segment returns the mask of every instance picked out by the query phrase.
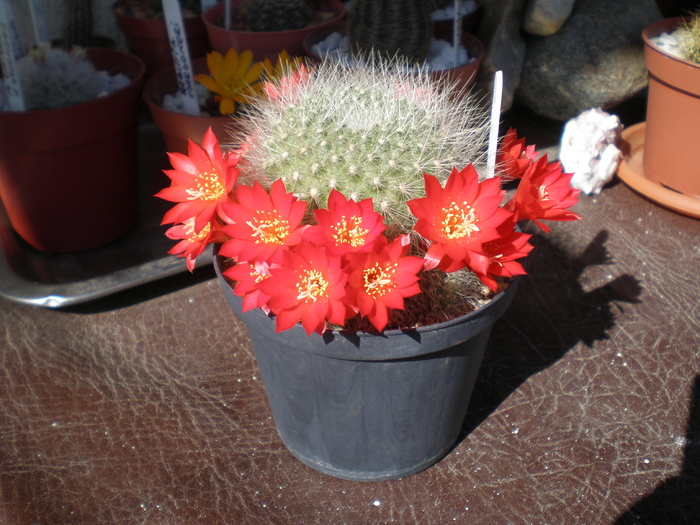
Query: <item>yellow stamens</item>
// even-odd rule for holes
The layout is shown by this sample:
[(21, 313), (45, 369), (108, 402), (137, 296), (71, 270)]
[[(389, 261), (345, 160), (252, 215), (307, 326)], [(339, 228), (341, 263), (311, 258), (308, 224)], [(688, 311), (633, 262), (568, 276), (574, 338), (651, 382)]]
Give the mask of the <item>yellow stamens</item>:
[(366, 236), (369, 231), (368, 229), (362, 228), (362, 217), (353, 216), (348, 219), (343, 215), (342, 219), (332, 226), (333, 234), (333, 238), (337, 245), (341, 245), (348, 244), (353, 247), (359, 247), (364, 245), (365, 243)]
[(376, 263), (373, 267), (368, 268), (363, 271), (364, 289), (367, 294), (374, 297), (382, 296), (393, 290), (395, 286), (392, 279), (396, 271), (397, 262), (383, 267)]
[(283, 244), (289, 234), (289, 223), (280, 217), (276, 212), (258, 212), (255, 223), (252, 221), (245, 222), (253, 231), (252, 237), (256, 237), (256, 243), (271, 244)]
[(215, 201), (219, 200), (226, 195), (226, 188), (222, 183), (220, 177), (215, 173), (204, 172), (199, 174), (194, 178), (194, 182), (191, 188), (185, 189), (189, 200), (196, 200)]
[(449, 208), (443, 208), (442, 230), (449, 239), (459, 239), (471, 236), (472, 233), (480, 231), (474, 209), (464, 201), (461, 206), (453, 202)]
[(329, 284), (320, 271), (314, 270), (308, 270), (297, 283), (297, 289), (298, 291), (297, 300), (302, 301), (315, 301), (326, 296)]

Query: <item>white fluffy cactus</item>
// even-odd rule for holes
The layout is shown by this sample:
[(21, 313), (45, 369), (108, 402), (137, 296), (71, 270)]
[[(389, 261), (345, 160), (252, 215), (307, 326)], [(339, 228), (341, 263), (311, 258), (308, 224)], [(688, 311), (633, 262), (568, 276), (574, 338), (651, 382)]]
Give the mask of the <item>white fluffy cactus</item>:
[(71, 52), (61, 49), (54, 49), (46, 47), (39, 47), (18, 61), (18, 70), (24, 98), (27, 110), (38, 110), (59, 108), (84, 102), (95, 99), (105, 87), (105, 79), (85, 57), (84, 50)]
[(374, 65), (370, 64), (348, 66), (332, 60), (313, 67), (309, 80), (300, 84), (294, 89), (281, 89), (281, 97), (255, 101), (249, 116), (242, 126), (249, 148), (246, 158), (253, 176), (265, 184), (282, 177), (288, 190), (317, 206), (325, 206), (329, 192), (334, 188), (355, 201), (371, 197), (377, 210), (386, 217), (387, 223), (409, 228), (413, 223), (405, 201), (424, 196), (424, 171), (445, 180), (453, 167), (462, 168), (470, 163), (483, 164), (488, 131), (484, 112), (471, 98), (431, 79), (428, 73), (410, 71), (398, 63)]

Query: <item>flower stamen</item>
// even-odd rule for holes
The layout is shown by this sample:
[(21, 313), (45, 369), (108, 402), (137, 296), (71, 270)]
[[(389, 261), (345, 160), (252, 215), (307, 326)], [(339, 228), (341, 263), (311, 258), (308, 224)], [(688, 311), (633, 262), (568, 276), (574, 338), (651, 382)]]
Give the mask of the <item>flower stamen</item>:
[(363, 271), (364, 289), (367, 294), (374, 298), (383, 296), (394, 289), (395, 285), (392, 279), (398, 266), (396, 262), (386, 266), (380, 266), (377, 262), (375, 265)]
[(441, 209), (443, 213), (442, 228), (445, 235), (450, 239), (460, 239), (465, 237), (469, 237), (475, 232), (479, 232), (478, 221), (476, 217), (475, 210), (464, 201), (461, 206), (453, 202), (449, 207)]
[(316, 270), (309, 270), (301, 277), (296, 286), (298, 291), (297, 300), (300, 301), (315, 301), (326, 296), (329, 284), (322, 273)]
[(255, 239), (255, 243), (274, 244), (282, 245), (290, 233), (288, 221), (284, 220), (276, 212), (259, 212), (256, 222), (248, 221), (246, 223), (253, 231), (252, 235)]
[(366, 240), (366, 236), (370, 231), (362, 227), (362, 218), (355, 216), (350, 217), (349, 219), (344, 216), (336, 224), (332, 226), (333, 234), (333, 238), (337, 245), (349, 245), (354, 248), (363, 246)]
[(194, 176), (192, 187), (185, 190), (189, 200), (218, 201), (226, 194), (226, 189), (217, 173), (202, 172)]

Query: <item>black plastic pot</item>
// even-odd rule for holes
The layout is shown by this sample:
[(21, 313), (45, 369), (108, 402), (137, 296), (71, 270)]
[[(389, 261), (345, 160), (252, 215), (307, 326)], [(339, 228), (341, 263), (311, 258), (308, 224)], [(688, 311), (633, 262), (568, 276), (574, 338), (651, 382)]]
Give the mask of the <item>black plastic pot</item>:
[(493, 324), (506, 310), (515, 294), (517, 280), (487, 305), (472, 313), (448, 322), (406, 331), (392, 330), (383, 334), (328, 332), (322, 337), (316, 334), (309, 337), (299, 325), (280, 333), (275, 332), (274, 319), (257, 309), (242, 314), (241, 299), (232, 294), (232, 287), (221, 275), (223, 259), (216, 254), (214, 265), (229, 305), (246, 324), (279, 435), (291, 453), (304, 463), (326, 474), (349, 480), (377, 481), (404, 477), (418, 472), (438, 462), (453, 446), (459, 434)]

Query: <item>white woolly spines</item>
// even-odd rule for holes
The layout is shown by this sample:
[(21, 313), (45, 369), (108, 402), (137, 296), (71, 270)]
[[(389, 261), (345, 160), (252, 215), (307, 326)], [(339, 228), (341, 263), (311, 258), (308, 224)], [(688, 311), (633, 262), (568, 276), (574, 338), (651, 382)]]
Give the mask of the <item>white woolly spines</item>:
[(427, 73), (406, 70), (401, 63), (347, 66), (333, 61), (326, 61), (314, 69), (308, 82), (294, 90), (283, 92), (281, 98), (256, 102), (248, 120), (244, 125), (244, 133), (252, 137), (247, 157), (254, 176), (268, 183), (282, 177), (288, 190), (318, 206), (325, 206), (329, 192), (334, 188), (356, 201), (371, 197), (377, 210), (384, 214), (389, 224), (396, 223), (405, 228), (412, 226), (412, 219), (405, 202), (424, 195), (423, 173), (430, 173), (445, 181), (453, 167), (461, 168), (470, 163), (483, 164), (488, 128), (483, 111), (463, 93), (456, 93), (453, 87), (433, 82)]
[(61, 49), (51, 49), (44, 47), (33, 51), (28, 55), (19, 60), (17, 64), (27, 110), (38, 110), (59, 108), (84, 102), (95, 99), (105, 86), (105, 80), (90, 62), (79, 53), (71, 53)]

